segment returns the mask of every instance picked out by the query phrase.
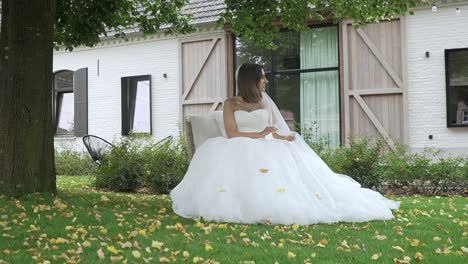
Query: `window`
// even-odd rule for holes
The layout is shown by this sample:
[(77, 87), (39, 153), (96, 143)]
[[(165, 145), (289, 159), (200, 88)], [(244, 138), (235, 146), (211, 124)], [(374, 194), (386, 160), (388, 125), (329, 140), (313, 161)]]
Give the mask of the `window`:
[(277, 44), (278, 48), (274, 51), (267, 50), (247, 41), (240, 39), (236, 39), (236, 68), (244, 63), (257, 63), (264, 66), (269, 83), (267, 92), (278, 106), (290, 128), (294, 130), (309, 130), (315, 140), (326, 139), (333, 145), (340, 145), (340, 113), (339, 78), (338, 29), (336, 25), (319, 25), (306, 32), (283, 31)]
[(74, 105), (73, 82), (73, 71), (62, 71), (55, 74), (54, 78), (55, 96), (55, 134), (59, 135), (74, 134)]
[(468, 48), (464, 49), (454, 49), (445, 51), (446, 79), (447, 110), (447, 127), (468, 126)]
[(83, 68), (76, 71), (65, 70), (55, 73), (53, 87), (54, 92), (53, 105), (53, 117), (55, 133), (57, 135), (68, 135), (83, 136), (87, 134), (87, 72), (87, 68)]
[(145, 75), (141, 76), (124, 77), (121, 79), (122, 85), (122, 135), (137, 134), (151, 134), (152, 129), (151, 122), (151, 75)]

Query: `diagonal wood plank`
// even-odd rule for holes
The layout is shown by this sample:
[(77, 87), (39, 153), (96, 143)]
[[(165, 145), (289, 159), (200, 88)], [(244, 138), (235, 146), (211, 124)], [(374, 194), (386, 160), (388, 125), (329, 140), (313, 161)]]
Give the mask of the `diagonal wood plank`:
[(358, 103), (367, 115), (376, 128), (380, 133), (391, 149), (395, 149), (395, 144), (388, 133), (377, 118), (369, 107), (365, 102), (360, 95), (356, 94), (354, 97)]
[(356, 30), (359, 35), (373, 53), (384, 68), (392, 78), (397, 85), (398, 87), (402, 88), (403, 86), (403, 82), (390, 64), (367, 35), (362, 29), (359, 28)]
[(215, 102), (210, 109), (209, 112), (214, 112), (217, 108), (220, 103), (221, 102)]
[(208, 60), (214, 49), (217, 43), (220, 39), (221, 38), (213, 38), (208, 49), (208, 51), (203, 60), (203, 62), (200, 66), (196, 72), (198, 73), (194, 76), (194, 77), (189, 83), (188, 88), (184, 93), (182, 96), (182, 100), (185, 100), (191, 91), (199, 77)]

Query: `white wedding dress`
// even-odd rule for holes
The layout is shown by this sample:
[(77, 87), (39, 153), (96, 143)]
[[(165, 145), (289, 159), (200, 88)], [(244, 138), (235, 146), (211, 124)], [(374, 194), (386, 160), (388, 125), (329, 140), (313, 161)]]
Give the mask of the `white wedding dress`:
[[(319, 223), (352, 222), (360, 222), (374, 220), (387, 220), (393, 218), (391, 210), (399, 207), (399, 203), (385, 198), (380, 193), (362, 187), (350, 177), (334, 173), (304, 141), (297, 133), (295, 141), (291, 142), (269, 138), (255, 139), (241, 137), (229, 139), (222, 137), (209, 139), (198, 148), (182, 181), (170, 193), (175, 213), (183, 217), (221, 222), (246, 223), (297, 224), (304, 225)], [(259, 132), (269, 125), (269, 112), (265, 108), (250, 112), (236, 111), (235, 116), (238, 129), (242, 132)]]

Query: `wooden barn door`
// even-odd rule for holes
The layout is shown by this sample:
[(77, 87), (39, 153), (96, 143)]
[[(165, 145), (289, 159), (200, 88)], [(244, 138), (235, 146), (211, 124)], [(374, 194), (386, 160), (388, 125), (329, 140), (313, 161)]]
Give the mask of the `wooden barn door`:
[(394, 148), (395, 143), (407, 143), (407, 78), (406, 55), (406, 37), (404, 17), (393, 20), (369, 25), (356, 29), (353, 26), (351, 21), (346, 21), (342, 23), (343, 43), (344, 91), (345, 137), (353, 135), (383, 138), (390, 148)]
[(226, 56), (225, 35), (216, 35), (214, 36), (206, 36), (197, 38), (183, 39), (180, 42), (180, 59), (181, 93), (180, 97), (181, 115), (181, 125), (183, 126), (186, 117), (192, 115), (207, 115), (209, 112), (221, 109), (223, 100), (227, 97)]

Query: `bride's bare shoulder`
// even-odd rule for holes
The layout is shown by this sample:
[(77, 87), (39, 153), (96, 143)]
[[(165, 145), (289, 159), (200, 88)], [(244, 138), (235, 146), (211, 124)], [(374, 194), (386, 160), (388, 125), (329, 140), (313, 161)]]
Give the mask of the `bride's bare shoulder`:
[(224, 102), (225, 106), (226, 104), (231, 106), (235, 106), (239, 105), (241, 98), (240, 96), (234, 96), (236, 97), (232, 97), (225, 100)]

